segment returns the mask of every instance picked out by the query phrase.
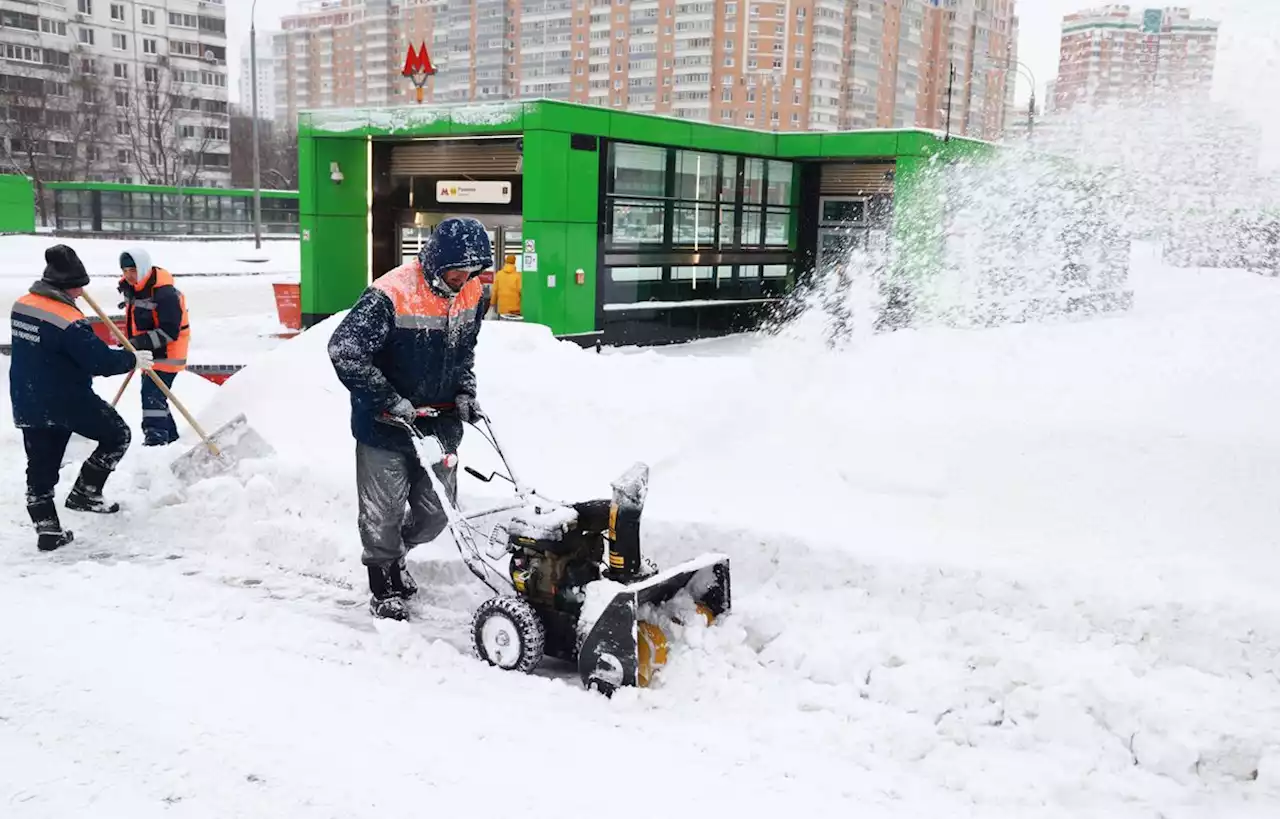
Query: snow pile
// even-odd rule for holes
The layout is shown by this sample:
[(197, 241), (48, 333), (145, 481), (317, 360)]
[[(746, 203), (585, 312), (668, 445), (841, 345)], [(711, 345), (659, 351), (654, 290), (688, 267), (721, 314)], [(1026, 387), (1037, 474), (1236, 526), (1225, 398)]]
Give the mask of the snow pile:
[[(133, 451), (110, 488), (129, 508), (118, 519), (75, 518), (78, 546), (48, 559), (32, 551), (17, 492), (6, 503), (0, 616), (16, 617), (53, 593), (65, 601), (40, 631), (10, 630), (0, 644), (4, 667), (28, 669), (11, 690), (4, 741), (24, 762), (1, 775), (38, 810), (85, 805), (90, 793), (123, 810), (169, 798), (225, 815), (243, 805), (274, 806), (306, 793), (318, 811), (356, 816), (401, 805), (391, 793), (354, 805), (333, 747), (419, 748), (401, 792), (469, 800), (482, 774), (451, 761), (497, 741), (517, 753), (544, 721), (630, 769), (662, 757), (665, 786), (685, 804), (747, 813), (769, 805), (826, 812), (851, 804), (881, 816), (1270, 816), (1280, 795), (1274, 774), (1280, 728), (1277, 509), (1270, 495), (1280, 476), (1280, 377), (1269, 363), (1280, 337), (1280, 293), (1257, 276), (1167, 271), (1138, 258), (1138, 310), (1109, 320), (969, 332), (935, 329), (874, 336), (840, 353), (785, 338), (721, 342), (718, 356), (678, 350), (588, 352), (526, 324), (485, 324), (477, 357), (480, 397), (522, 477), (555, 498), (608, 497), (609, 481), (639, 458), (652, 466), (643, 535), (647, 552), (663, 566), (710, 551), (731, 557), (734, 612), (709, 628), (688, 621), (657, 687), (593, 700), (553, 665), (532, 679), (494, 672), (467, 658), (470, 614), (484, 595), (446, 538), (415, 550), (409, 562), (422, 587), (414, 625), (371, 623), (364, 612), (347, 399), (324, 352), (336, 317), (265, 355), (197, 406), (209, 428), (242, 410), (280, 453), (187, 488), (167, 477), (168, 452)], [(72, 734), (85, 741), (80, 785), (55, 790), (34, 784), (64, 774), (62, 758), (29, 753), (44, 730)], [(401, 697), (412, 690), (397, 740), (366, 710)], [(477, 435), (468, 434), (462, 460), (483, 472), (498, 467)], [(500, 489), (462, 478), (464, 506)], [(21, 463), (20, 439), (3, 430), (4, 463)], [(537, 702), (513, 730), (506, 701)], [(362, 691), (344, 720), (332, 720), (332, 702)], [(178, 766), (156, 771), (145, 760), (172, 756), (185, 747)], [(417, 724), (431, 725), (430, 742), (413, 740)], [(80, 461), (68, 460), (63, 492)]]
[[(151, 252), (153, 263), (170, 271), (177, 277), (269, 274), (276, 275), (289, 274), (296, 282), (300, 269), (299, 243), (297, 239), (265, 239), (261, 250), (255, 250), (253, 240), (201, 241), (188, 238), (159, 237), (146, 240), (41, 236), (35, 235), (11, 235), (0, 237), (0, 252), (6, 260), (0, 278), (38, 279), (45, 267), (44, 250), (56, 244), (65, 244), (74, 249), (91, 277), (120, 278), (119, 255), (130, 246), (142, 246)], [(248, 259), (265, 259), (265, 261), (243, 261)]]

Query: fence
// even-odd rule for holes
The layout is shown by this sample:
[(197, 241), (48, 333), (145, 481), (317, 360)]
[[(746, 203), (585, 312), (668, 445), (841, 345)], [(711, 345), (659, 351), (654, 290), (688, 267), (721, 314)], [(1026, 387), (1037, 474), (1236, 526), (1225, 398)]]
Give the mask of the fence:
[[(45, 185), (53, 198), (54, 230), (74, 234), (220, 235), (244, 235), (253, 233), (253, 191), (240, 189), (188, 188), (103, 183), (58, 182)], [(262, 190), (261, 195), (262, 229), (265, 234), (299, 234), (297, 191)]]

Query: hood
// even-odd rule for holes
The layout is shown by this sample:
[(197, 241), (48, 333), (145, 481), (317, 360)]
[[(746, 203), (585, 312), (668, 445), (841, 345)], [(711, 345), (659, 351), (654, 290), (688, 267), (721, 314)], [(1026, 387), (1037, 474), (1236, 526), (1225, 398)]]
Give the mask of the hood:
[[(143, 284), (147, 280), (154, 265), (148, 251), (140, 247), (127, 247), (121, 254), (122, 260), (125, 255), (131, 256), (139, 272), (138, 284)], [(123, 277), (123, 267), (121, 267), (122, 271)]]
[(427, 238), (420, 251), (418, 258), (424, 276), (431, 288), (448, 295), (454, 294), (443, 281), (442, 274), (451, 269), (466, 270), (472, 279), (493, 266), (493, 255), (491, 243), (483, 225), (476, 219), (463, 217), (444, 219)]

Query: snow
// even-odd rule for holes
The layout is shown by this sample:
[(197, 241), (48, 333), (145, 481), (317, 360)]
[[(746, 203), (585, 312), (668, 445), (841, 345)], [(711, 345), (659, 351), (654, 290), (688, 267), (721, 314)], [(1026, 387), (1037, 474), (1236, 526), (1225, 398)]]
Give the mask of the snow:
[(454, 106), (430, 105), (372, 109), (338, 109), (309, 111), (305, 113), (312, 130), (333, 133), (344, 133), (369, 128), (389, 134), (413, 130), (430, 125), (447, 118), (454, 123), (472, 125), (499, 125), (516, 122), (524, 107), (519, 103), (511, 104), (495, 103)]
[(535, 505), (531, 504), (516, 510), (512, 516), (508, 529), (511, 535), (533, 538), (539, 540), (553, 540), (557, 541), (573, 527), (577, 525), (578, 517), (576, 510), (570, 507)]
[[(27, 236), (0, 236), (0, 250), (7, 262), (0, 272), (0, 303), (11, 304), (43, 273), (45, 248), (64, 242), (75, 250), (93, 279), (86, 291), (108, 315), (121, 315), (116, 284), (121, 275), (118, 265), (119, 253), (134, 244), (150, 250), (154, 263), (169, 270), (186, 299), (192, 326), (192, 338), (188, 360), (197, 365), (245, 365), (282, 342), (274, 336), (288, 331), (278, 320), (272, 285), (276, 283), (296, 284), (299, 280), (299, 254), (297, 240), (264, 241), (261, 254), (271, 260), (263, 263), (245, 263), (237, 260), (254, 254), (253, 242), (221, 241), (110, 240)], [(8, 321), (0, 323), (0, 344), (7, 344), (11, 335)], [(85, 315), (94, 315), (87, 302), (80, 305)]]
[(120, 276), (119, 255), (130, 246), (140, 246), (150, 250), (155, 265), (166, 268), (177, 277), (267, 274), (292, 277), (295, 282), (300, 274), (300, 252), (298, 239), (264, 239), (261, 250), (255, 249), (252, 240), (201, 240), (164, 238), (146, 239), (127, 238), (115, 239), (41, 236), (37, 235), (0, 235), (0, 252), (7, 262), (0, 272), (0, 279), (18, 278), (22, 280), (39, 278), (45, 266), (44, 250), (56, 244), (66, 244), (76, 252), (91, 276), (117, 280)]
[[(562, 775), (576, 802), (628, 817), (653, 815), (652, 801), (619, 797), (619, 778), (653, 777), (662, 803), (686, 814), (858, 813), (870, 817), (1274, 817), (1280, 809), (1280, 504), (1280, 369), (1279, 283), (1240, 271), (1167, 269), (1151, 248), (1139, 248), (1130, 314), (982, 329), (928, 328), (859, 337), (845, 349), (827, 349), (803, 320), (777, 337), (748, 336), (663, 350), (586, 351), (530, 324), (486, 322), (476, 356), (480, 398), (521, 478), (551, 498), (607, 498), (611, 480), (638, 459), (651, 466), (643, 530), (645, 552), (664, 568), (711, 553), (731, 559), (733, 610), (710, 627), (683, 628), (656, 687), (599, 698), (554, 662), (530, 677), (492, 669), (470, 656), (470, 614), (488, 593), (465, 569), (447, 536), (409, 555), (421, 591), (413, 624), (371, 622), (359, 553), (348, 401), (324, 351), (338, 316), (258, 356), (220, 389), (192, 377), (175, 384), (208, 429), (243, 411), (279, 454), (189, 487), (174, 483), (167, 462), (197, 442), (184, 423), (177, 450), (131, 450), (107, 489), (126, 509), (110, 519), (64, 514), (77, 543), (52, 555), (37, 554), (22, 505), (21, 436), (0, 427), (0, 459), (9, 475), (0, 516), (0, 800), (7, 816), (375, 816), (433, 805), (479, 817), (510, 815), (510, 803), (476, 796), (494, 789), (494, 761), (591, 755), (619, 776)], [(467, 434), (461, 460), (484, 474), (500, 466), (477, 434)], [(461, 478), (464, 512), (509, 489)], [(64, 495), (90, 445), (74, 438), (59, 490)], [(560, 801), (522, 801), (519, 812), (532, 818), (562, 814)], [(139, 416), (135, 382), (120, 406), (136, 430)], [(266, 284), (248, 277), (236, 281), (257, 305)], [(118, 378), (97, 384), (110, 399)]]

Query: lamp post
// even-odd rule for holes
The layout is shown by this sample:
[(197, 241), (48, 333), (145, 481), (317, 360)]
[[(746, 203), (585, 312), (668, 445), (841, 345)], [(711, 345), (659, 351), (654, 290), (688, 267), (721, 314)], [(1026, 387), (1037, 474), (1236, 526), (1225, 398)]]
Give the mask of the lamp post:
[(253, 214), (255, 249), (261, 249), (261, 180), (259, 138), (259, 118), (256, 52), (256, 24), (255, 17), (257, 0), (253, 0), (251, 8), (250, 47), (251, 69), (252, 126), (253, 154), (253, 179), (254, 191)]

